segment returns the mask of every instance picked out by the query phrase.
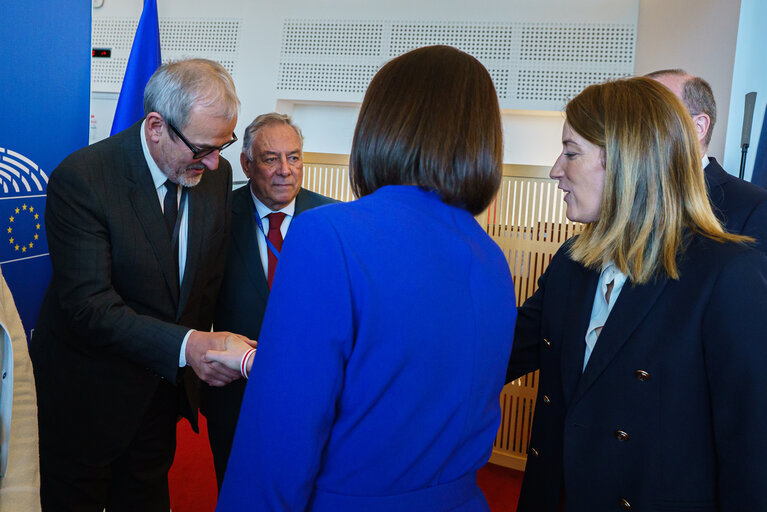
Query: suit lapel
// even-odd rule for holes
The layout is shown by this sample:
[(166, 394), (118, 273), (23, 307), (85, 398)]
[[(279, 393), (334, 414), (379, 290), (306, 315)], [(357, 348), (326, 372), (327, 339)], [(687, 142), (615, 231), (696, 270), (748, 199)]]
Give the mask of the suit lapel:
[(255, 219), (255, 206), (251, 197), (249, 183), (235, 192), (233, 201), (232, 230), (231, 236), (234, 247), (239, 253), (241, 258), (245, 263), (245, 272), (259, 294), (266, 301), (269, 295), (269, 291), (266, 277), (264, 273), (257, 237), (258, 228)]
[(156, 190), (141, 147), (140, 136), (140, 122), (127, 131), (123, 145), (126, 156), (124, 163), (128, 179), (133, 182), (133, 186), (129, 193), (131, 204), (156, 257), (160, 264), (162, 273), (175, 304), (179, 301), (178, 287), (169, 236), (165, 224)]
[[(629, 280), (625, 283), (598, 339), (584, 372), (579, 381), (572, 403), (575, 404), (604, 371), (649, 312), (668, 282), (668, 278), (662, 277), (644, 285), (634, 286)], [(586, 319), (590, 318), (589, 312)]]
[(576, 263), (577, 270), (574, 274), (569, 284), (565, 317), (563, 321), (563, 337), (561, 361), (561, 366), (563, 393), (567, 403), (572, 398), (581, 377), (585, 352), (585, 336), (588, 326), (599, 276), (597, 272), (588, 269)]
[(187, 236), (186, 259), (178, 306), (176, 316), (178, 321), (185, 307), (194, 284), (194, 280), (202, 253), (202, 242), (203, 234), (206, 230), (207, 221), (210, 217), (208, 213), (209, 203), (204, 200), (205, 194), (202, 190), (206, 185), (202, 182), (196, 186), (186, 188), (187, 200), (187, 212), (189, 216), (187, 224)]
[(296, 197), (294, 216), (295, 217), (304, 211), (309, 209), (313, 206), (309, 204), (309, 195), (302, 187), (298, 193)]

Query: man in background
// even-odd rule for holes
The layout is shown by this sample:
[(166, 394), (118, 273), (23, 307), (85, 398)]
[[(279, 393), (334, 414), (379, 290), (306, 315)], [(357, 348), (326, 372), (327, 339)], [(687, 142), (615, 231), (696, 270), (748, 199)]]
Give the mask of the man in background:
[(165, 64), (151, 76), (144, 93), (145, 119), (120, 133), (68, 156), (50, 175), (45, 219), (53, 272), (30, 347), (37, 388), (39, 412), (42, 509), (48, 511), (169, 511), (168, 472), (174, 458), (177, 417), (186, 416), (196, 430), (200, 385), (195, 375), (212, 385), (223, 385), (239, 377), (238, 373), (203, 361), (205, 350), (222, 347), (227, 333), (210, 332), (215, 301), (221, 282), (230, 217), (232, 176), (230, 164), (218, 153), (237, 140), (234, 134), (239, 104), (232, 79), (220, 64), (202, 58)]
[[(215, 329), (230, 330), (256, 340), (259, 334), (282, 244), (294, 217), (309, 209), (337, 201), (301, 188), (303, 173), (302, 150), (303, 138), (300, 130), (288, 116), (276, 113), (259, 115), (245, 130), (240, 163), (249, 183), (233, 192), (231, 235), (228, 248), (225, 274), (215, 313), (214, 323)], [(222, 484), (233, 439), (246, 382), (238, 380), (222, 388), (203, 386), (201, 410), (206, 417), (219, 489)]]
[(759, 187), (727, 173), (714, 158), (707, 155), (708, 146), (710, 142), (716, 120), (716, 104), (711, 87), (703, 78), (693, 76), (680, 69), (658, 70), (645, 75), (665, 85), (684, 103), (691, 115), (699, 139), (707, 188), (714, 212), (729, 232), (750, 236), (756, 239), (755, 248), (767, 254), (767, 191)]

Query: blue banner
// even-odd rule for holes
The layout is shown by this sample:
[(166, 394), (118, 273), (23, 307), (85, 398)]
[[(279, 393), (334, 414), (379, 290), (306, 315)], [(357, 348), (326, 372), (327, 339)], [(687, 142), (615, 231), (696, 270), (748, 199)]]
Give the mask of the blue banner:
[(752, 173), (752, 183), (753, 183), (767, 189), (767, 107), (766, 109), (762, 124), (761, 134), (758, 142), (756, 156)]
[(156, 0), (145, 0), (141, 17), (135, 34), (116, 109), (111, 130), (111, 136), (129, 127), (144, 117), (143, 106), (143, 95), (146, 84), (153, 73), (161, 64), (159, 25)]
[(90, 102), (91, 20), (91, 0), (42, 0), (36, 3), (25, 0), (2, 0), (0, 11), (0, 78), (0, 153), (0, 226), (3, 236), (0, 240), (0, 264), (15, 301), (28, 336), (36, 322), (41, 300), (51, 275), (44, 221), (45, 197), (49, 173), (70, 153), (88, 143)]

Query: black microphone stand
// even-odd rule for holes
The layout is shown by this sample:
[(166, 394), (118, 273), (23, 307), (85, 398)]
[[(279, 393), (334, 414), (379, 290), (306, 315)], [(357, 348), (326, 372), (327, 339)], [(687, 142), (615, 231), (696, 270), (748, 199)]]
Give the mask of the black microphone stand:
[(756, 97), (756, 92), (751, 92), (746, 94), (745, 99), (744, 124), (743, 124), (741, 144), (741, 159), (739, 173), (739, 178), (742, 179), (744, 178), (745, 169), (747, 154), (749, 146), (752, 123)]

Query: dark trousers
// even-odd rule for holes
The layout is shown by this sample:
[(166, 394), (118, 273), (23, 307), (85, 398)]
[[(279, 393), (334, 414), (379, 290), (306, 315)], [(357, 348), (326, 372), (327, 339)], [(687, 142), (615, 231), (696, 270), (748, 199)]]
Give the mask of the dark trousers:
[(41, 414), (40, 431), (41, 502), (43, 511), (101, 512), (105, 509), (109, 512), (166, 512), (170, 510), (168, 483), (168, 472), (173, 461), (176, 443), (176, 425), (178, 410), (178, 389), (164, 381), (158, 387), (151, 404), (130, 444), (116, 459), (107, 464), (99, 465), (88, 463), (88, 446), (71, 446), (67, 440), (55, 435), (56, 425), (45, 425)]
[(203, 383), (201, 391), (201, 412), (205, 415), (207, 422), (208, 435), (213, 456), (217, 482), (219, 491), (223, 482), (228, 460), (231, 450), (245, 388), (247, 381), (241, 378), (221, 388), (209, 386)]

